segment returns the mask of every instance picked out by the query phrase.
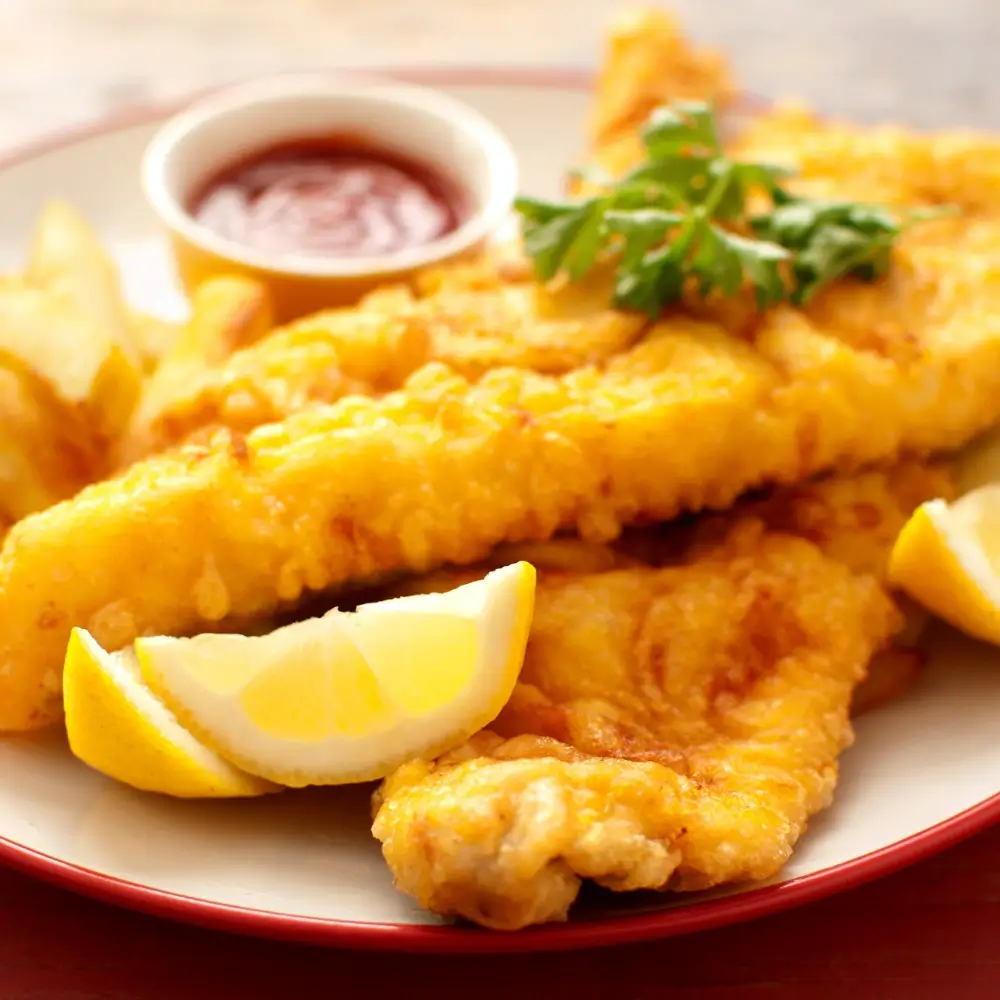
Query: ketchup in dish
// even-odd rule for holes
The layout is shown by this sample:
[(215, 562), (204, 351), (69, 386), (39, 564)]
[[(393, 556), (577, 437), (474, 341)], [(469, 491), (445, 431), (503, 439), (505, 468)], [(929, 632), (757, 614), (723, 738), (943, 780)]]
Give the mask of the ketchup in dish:
[(192, 216), (218, 235), (258, 251), (325, 257), (379, 257), (427, 244), (455, 230), (462, 220), (462, 193), (426, 167), (348, 136), (300, 140), (268, 148), (222, 171), (205, 185), (192, 204)]

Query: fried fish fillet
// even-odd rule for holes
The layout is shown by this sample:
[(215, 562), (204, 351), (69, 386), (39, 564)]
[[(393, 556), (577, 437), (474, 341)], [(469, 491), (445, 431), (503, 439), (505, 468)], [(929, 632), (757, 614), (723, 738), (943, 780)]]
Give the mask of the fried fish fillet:
[(724, 107), (736, 98), (736, 90), (726, 61), (720, 53), (693, 47), (684, 36), (676, 19), (665, 10), (649, 8), (627, 11), (609, 26), (603, 66), (598, 78), (588, 129), (595, 162), (613, 175), (619, 175), (642, 158), (639, 130), (652, 111), (659, 105), (680, 100), (706, 101)]
[(494, 262), (489, 256), (482, 262), (438, 269), (420, 281), (421, 295), (401, 286), (373, 292), (355, 308), (334, 310), (307, 317), (270, 334), (255, 345), (237, 352), (222, 365), (206, 368), (159, 410), (150, 435), (133, 436), (125, 453), (130, 460), (170, 448), (194, 436), (223, 427), (243, 433), (311, 406), (331, 402), (351, 393), (375, 395), (399, 388), (413, 371), (432, 358), (473, 379), (491, 369), (507, 365), (558, 374), (611, 357), (635, 342), (647, 325), (645, 318), (609, 309), (610, 287), (607, 281), (553, 290), (537, 284), (523, 264)]
[(124, 467), (139, 459), (224, 427), (243, 433), (312, 405), (331, 402), (353, 393), (375, 394), (398, 386), (430, 357), (426, 332), (420, 325), (407, 323), (376, 310), (332, 310), (283, 327), (216, 364), (203, 364), (182, 383), (171, 385), (172, 392), (168, 399), (157, 400), (152, 413), (143, 412), (139, 426), (127, 436), (119, 452)]
[[(71, 626), (84, 625), (108, 648), (119, 648), (143, 633), (191, 633), (225, 617), (265, 614), (309, 591), (389, 572), (476, 561), (501, 542), (546, 539), (561, 529), (575, 529), (589, 539), (610, 540), (628, 523), (664, 521), (683, 511), (725, 507), (750, 487), (797, 481), (818, 472), (956, 447), (1000, 417), (1000, 265), (956, 254), (942, 273), (902, 247), (887, 280), (859, 291), (885, 315), (912, 318), (901, 352), (856, 347), (839, 335), (837, 299), (826, 304), (831, 323), (823, 329), (808, 315), (784, 307), (762, 317), (753, 342), (729, 334), (720, 326), (677, 316), (657, 324), (641, 343), (605, 363), (555, 378), (513, 368), (493, 371), (474, 384), (436, 364), (414, 374), (404, 390), (375, 400), (354, 396), (258, 429), (245, 438), (221, 433), (210, 445), (148, 460), (13, 528), (0, 554), (0, 727), (14, 729), (51, 723), (60, 714), (60, 663)], [(922, 311), (904, 309), (911, 297), (925, 303)], [(855, 308), (848, 290), (840, 300)]]
[[(513, 366), (555, 375), (603, 361), (630, 347), (648, 328), (642, 317), (607, 309), (611, 289), (607, 275), (592, 275), (585, 286), (542, 286), (534, 281), (527, 261), (515, 247), (504, 246), (476, 261), (435, 269), (418, 281), (416, 291), (401, 287), (375, 292), (355, 308), (320, 313), (282, 329), (194, 379), (157, 417), (152, 433), (124, 450), (130, 461), (226, 426), (243, 434), (260, 425), (355, 392), (377, 394), (397, 388), (422, 363), (434, 359), (473, 379), (496, 367)], [(734, 146), (739, 156), (790, 165), (802, 173), (792, 186), (816, 196), (846, 197), (894, 206), (949, 204), (964, 209), (957, 217), (919, 225), (906, 234), (907, 246), (941, 253), (934, 271), (944, 274), (955, 254), (995, 256), (1000, 240), (1000, 142), (972, 134), (916, 135), (899, 128), (860, 129), (822, 120), (797, 108), (755, 114)], [(640, 11), (621, 18), (611, 32), (605, 68), (599, 79), (590, 129), (594, 159), (615, 174), (634, 165), (643, 154), (637, 131), (654, 105), (677, 97), (729, 102), (735, 93), (727, 70), (719, 56), (690, 48), (668, 14)], [(904, 301), (890, 303), (861, 284), (847, 282), (821, 296), (806, 314), (814, 323), (860, 347), (898, 353), (920, 349), (906, 334), (924, 303), (912, 283)], [(760, 317), (750, 296), (690, 305), (692, 312), (750, 338)]]
[[(828, 803), (836, 776), (835, 753), (850, 739), (849, 710), (864, 710), (908, 680), (917, 657), (902, 650), (875, 651), (899, 624), (880, 585), (893, 537), (919, 502), (955, 491), (951, 474), (944, 466), (907, 462), (888, 470), (814, 481), (741, 503), (730, 513), (638, 531), (625, 545), (598, 546), (573, 538), (533, 546), (534, 552), (499, 549), (478, 569), (443, 571), (395, 585), (390, 594), (446, 591), (513, 557), (532, 556), (540, 572), (534, 620), (524, 670), (507, 707), (489, 729), (438, 762), (406, 764), (377, 793), (375, 828), (400, 887), (431, 909), (505, 929), (564, 917), (582, 878), (594, 878), (613, 888), (700, 888), (736, 879), (768, 877), (781, 867), (810, 814)], [(827, 594), (836, 609), (819, 610)]]
[[(476, 261), (435, 269), (418, 279), (415, 296), (403, 288), (367, 297), (356, 309), (330, 310), (278, 331), (258, 346), (237, 353), (230, 363), (208, 371), (158, 417), (155, 435), (135, 441), (124, 451), (129, 460), (174, 446), (194, 434), (224, 426), (244, 433), (263, 423), (278, 420), (306, 406), (332, 401), (351, 392), (375, 393), (396, 388), (424, 361), (437, 360), (474, 379), (492, 368), (509, 365), (557, 375), (605, 359), (633, 344), (646, 325), (640, 317), (609, 311), (610, 285), (592, 281), (590, 287), (553, 290), (531, 281), (531, 269), (520, 251), (505, 245)], [(590, 124), (591, 139), (599, 149), (616, 148), (603, 159), (617, 173), (638, 150), (637, 128), (656, 105), (673, 99), (706, 98), (724, 102), (735, 94), (728, 71), (720, 55), (690, 47), (673, 18), (661, 11), (628, 14), (615, 25)], [(360, 367), (346, 354), (353, 342), (374, 346)], [(369, 373), (372, 357), (385, 361), (382, 369)]]
[[(829, 288), (803, 311), (783, 305), (762, 315), (712, 306), (701, 319), (677, 312), (654, 324), (642, 341), (595, 364), (557, 376), (510, 368), (490, 371), (475, 383), (434, 362), (413, 374), (402, 390), (377, 399), (350, 396), (243, 434), (220, 432), (208, 443), (140, 463), (123, 476), (21, 523), (10, 533), (0, 554), (0, 728), (17, 729), (51, 723), (60, 713), (60, 664), (70, 628), (84, 624), (109, 649), (149, 632), (182, 633), (202, 630), (225, 617), (267, 614), (304, 593), (386, 573), (477, 561), (500, 542), (543, 540), (561, 530), (577, 530), (588, 539), (613, 539), (624, 525), (665, 520), (685, 511), (725, 507), (746, 490), (958, 447), (1000, 418), (1000, 255), (1000, 217), (995, 210), (996, 180), (953, 154), (953, 136), (927, 136), (928, 156), (905, 159), (892, 171), (893, 144), (854, 129), (824, 162), (810, 158), (810, 175), (844, 185), (844, 148), (856, 150), (855, 167), (876, 162), (897, 203), (949, 201), (958, 208), (957, 218), (909, 230), (896, 246), (889, 274), (877, 283), (845, 281)], [(788, 158), (813, 141), (786, 129), (782, 142)], [(1000, 155), (1000, 141), (982, 139), (974, 152), (987, 163)], [(954, 166), (958, 179), (935, 168), (935, 148)], [(250, 392), (269, 384), (254, 373), (241, 384)], [(395, 314), (384, 298), (374, 324)], [(277, 384), (288, 354), (279, 349)]]
[(719, 544), (677, 567), (542, 576), (522, 679), (496, 726), (436, 763), (413, 761), (388, 778), (379, 794), (373, 828), (399, 887), (434, 912), (464, 917), (503, 930), (565, 918), (584, 878), (615, 890), (660, 889), (697, 890), (729, 882), (771, 877), (785, 864), (810, 815), (830, 804), (837, 776), (837, 754), (851, 742), (850, 702), (870, 658), (899, 626), (899, 614), (875, 579), (853, 573), (804, 540), (769, 531), (745, 519)]
[(267, 287), (252, 279), (235, 275), (214, 277), (195, 290), (191, 304), (191, 317), (159, 360), (152, 374), (146, 381), (138, 404), (116, 446), (114, 464), (120, 466), (159, 449), (165, 414), (180, 400), (189, 398), (192, 384), (197, 384), (205, 369), (221, 364), (235, 351), (258, 340), (273, 327), (273, 305)]

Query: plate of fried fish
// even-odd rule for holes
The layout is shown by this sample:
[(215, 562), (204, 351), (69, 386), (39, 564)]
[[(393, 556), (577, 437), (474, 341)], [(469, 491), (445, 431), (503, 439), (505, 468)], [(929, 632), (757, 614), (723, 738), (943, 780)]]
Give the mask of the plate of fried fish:
[[(940, 850), (1000, 818), (1000, 548), (1000, 486), (1000, 254), (1000, 139), (975, 133), (850, 126), (797, 106), (741, 98), (722, 56), (690, 45), (668, 13), (631, 11), (612, 24), (596, 83), (539, 71), (422, 73), (434, 95), (405, 90), (378, 98), (386, 114), (420, 116), (424, 146), (446, 149), (479, 209), (402, 155), (349, 153), (302, 147), (235, 164), (167, 234), (162, 206), (210, 148), (207, 112), (165, 111), (56, 140), (8, 160), (0, 172), (0, 266), (0, 858), (41, 877), (135, 909), (264, 936), (383, 949), (493, 951), (593, 946), (698, 930), (775, 911), (855, 885)], [(362, 230), (365, 261), (408, 237), (449, 253), (416, 252), (360, 289), (358, 260), (328, 268), (323, 256)], [(213, 106), (230, 134), (257, 135), (300, 110), (269, 114), (245, 92)], [(266, 263), (277, 231), (298, 241), (300, 274)], [(335, 114), (377, 119), (365, 102), (339, 78)], [(309, 215), (335, 181), (354, 215)], [(513, 183), (504, 143), (516, 157), (519, 193), (501, 226), (491, 213)]]

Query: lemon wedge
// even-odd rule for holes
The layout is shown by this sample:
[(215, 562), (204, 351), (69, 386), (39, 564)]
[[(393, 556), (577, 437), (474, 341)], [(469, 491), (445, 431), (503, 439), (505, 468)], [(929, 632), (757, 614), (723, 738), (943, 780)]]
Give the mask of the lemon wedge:
[(890, 581), (944, 620), (976, 638), (1000, 644), (1000, 483), (976, 489), (950, 504), (940, 499), (926, 502), (916, 510), (899, 535), (891, 555), (889, 571)]
[(290, 786), (349, 783), (380, 778), (409, 758), (435, 755), (455, 746), (494, 719), (509, 698), (523, 662), (534, 603), (535, 570), (522, 561), (446, 593), (405, 596), (296, 623), (259, 637), (212, 634), (187, 639), (147, 638), (136, 640), (135, 650), (145, 681), (199, 739), (247, 772)]
[(131, 651), (109, 654), (85, 630), (74, 629), (68, 646), (64, 670), (64, 706), (70, 746), (76, 756), (93, 768), (117, 780), (141, 790), (188, 798), (246, 797), (277, 790), (276, 786), (239, 770), (194, 738), (143, 682)]

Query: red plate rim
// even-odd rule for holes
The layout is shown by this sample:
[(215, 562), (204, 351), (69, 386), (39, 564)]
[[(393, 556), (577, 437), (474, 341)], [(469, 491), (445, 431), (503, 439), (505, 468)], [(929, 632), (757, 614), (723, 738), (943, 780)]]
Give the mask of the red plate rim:
[[(312, 918), (223, 904), (157, 889), (68, 863), (0, 836), (0, 862), (55, 885), (120, 906), (189, 924), (272, 939), (357, 949), (472, 954), (554, 951), (614, 945), (676, 936), (735, 923), (778, 912), (847, 890), (918, 862), (1000, 822), (999, 793), (941, 823), (871, 853), (801, 877), (719, 898), (661, 910), (502, 933), (458, 926), (390, 924)], [(380, 72), (412, 82), (437, 86), (460, 85), (508, 86), (579, 90), (588, 89), (593, 75), (585, 70), (507, 67), (455, 67), (439, 68), (388, 68)], [(168, 103), (139, 106), (80, 126), (67, 128), (0, 154), (1, 171), (92, 138), (165, 118), (199, 95)]]

